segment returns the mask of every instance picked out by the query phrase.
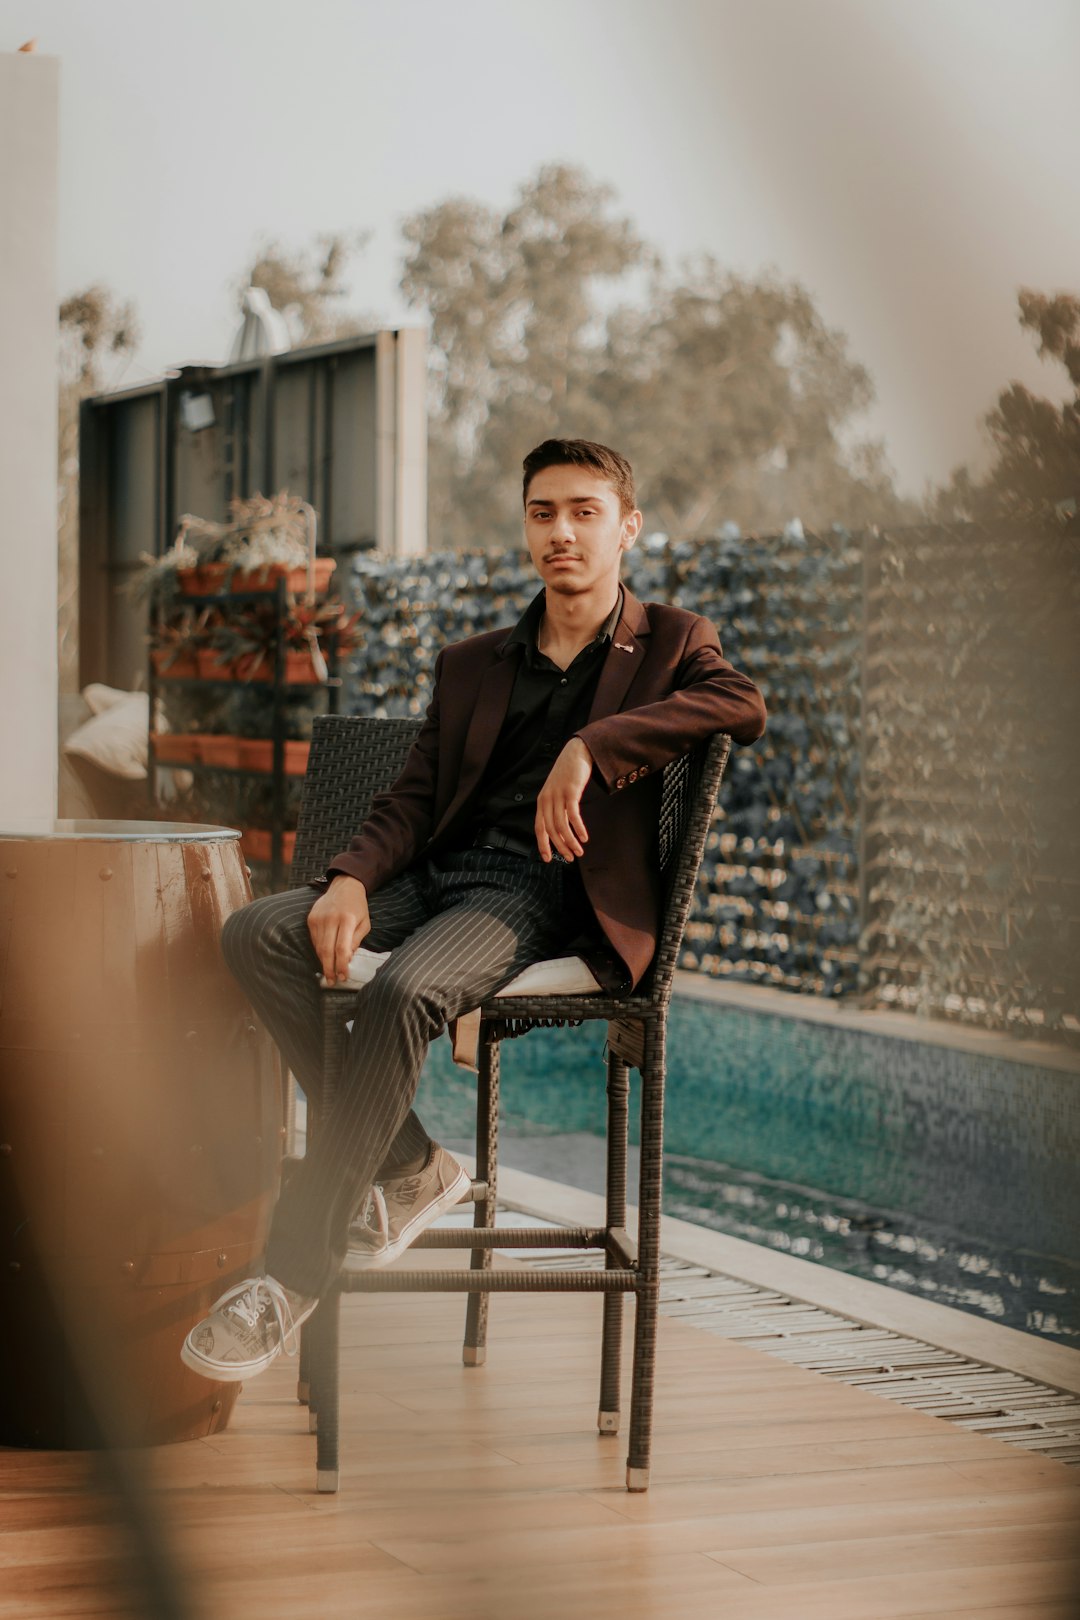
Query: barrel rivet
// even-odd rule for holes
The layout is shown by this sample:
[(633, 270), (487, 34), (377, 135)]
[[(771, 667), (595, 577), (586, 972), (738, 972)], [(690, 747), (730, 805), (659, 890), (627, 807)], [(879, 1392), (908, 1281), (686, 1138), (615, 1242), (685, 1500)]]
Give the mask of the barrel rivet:
[(210, 881), (212, 877), (212, 873), (210, 869), (204, 867), (201, 871), (200, 875), (203, 881)]
[(102, 867), (99, 871), (99, 878), (103, 881), (109, 881), (113, 875), (112, 869), (108, 867)]
[(252, 875), (252, 869), (248, 866), (245, 865), (244, 869), (244, 873), (247, 878), (250, 879)]
[(225, 1251), (221, 1251), (217, 1256), (217, 1264), (219, 1269), (223, 1269), (227, 1263), (227, 1254)]
[(121, 1268), (122, 1272), (129, 1274), (133, 1272), (135, 1268), (133, 1260), (128, 1260), (122, 1263)]
[(250, 1036), (255, 1036), (257, 1033), (257, 1026), (250, 1022), (246, 1027), (246, 1033)]
[(211, 1411), (216, 1414), (220, 1412), (222, 1408), (222, 1403), (219, 1398), (212, 1403)]

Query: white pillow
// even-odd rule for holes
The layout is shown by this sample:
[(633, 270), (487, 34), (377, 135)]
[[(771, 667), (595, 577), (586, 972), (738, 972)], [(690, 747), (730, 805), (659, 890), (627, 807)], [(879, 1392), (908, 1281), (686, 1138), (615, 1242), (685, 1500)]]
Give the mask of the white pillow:
[[(85, 758), (103, 771), (127, 780), (144, 780), (147, 775), (147, 742), (149, 702), (147, 693), (123, 693), (118, 701), (110, 702), (71, 734), (64, 745), (64, 753)], [(89, 701), (89, 687), (82, 695)], [(98, 688), (99, 691), (112, 692), (111, 688)]]
[(92, 683), (82, 689), (81, 696), (94, 716), (106, 711), (137, 694), (124, 689), (116, 689), (102, 683)]

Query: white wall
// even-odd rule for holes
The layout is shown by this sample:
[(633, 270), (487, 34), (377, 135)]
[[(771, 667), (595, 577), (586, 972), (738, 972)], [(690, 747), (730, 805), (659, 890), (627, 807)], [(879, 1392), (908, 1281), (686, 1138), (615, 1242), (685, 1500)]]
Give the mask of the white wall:
[(56, 265), (59, 81), (59, 60), (30, 54), (0, 54), (0, 821), (55, 815), (57, 767), (57, 278)]

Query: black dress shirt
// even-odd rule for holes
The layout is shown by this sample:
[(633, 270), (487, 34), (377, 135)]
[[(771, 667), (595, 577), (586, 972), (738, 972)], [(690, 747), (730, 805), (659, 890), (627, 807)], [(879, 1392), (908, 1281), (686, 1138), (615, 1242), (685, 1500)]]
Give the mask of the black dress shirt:
[(622, 612), (623, 595), (621, 585), (614, 608), (592, 642), (580, 651), (565, 671), (539, 650), (536, 640), (546, 604), (543, 590), (532, 601), (509, 636), (505, 656), (517, 656), (518, 664), (507, 712), (478, 791), (473, 831), (494, 827), (535, 847), (534, 827), (538, 794), (564, 745), (587, 722), (604, 658)]

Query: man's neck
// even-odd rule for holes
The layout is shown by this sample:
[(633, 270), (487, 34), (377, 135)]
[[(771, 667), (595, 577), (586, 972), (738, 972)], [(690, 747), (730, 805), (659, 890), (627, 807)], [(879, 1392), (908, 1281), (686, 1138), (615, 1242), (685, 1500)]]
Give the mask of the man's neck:
[(618, 599), (619, 583), (617, 576), (614, 581), (584, 593), (568, 596), (545, 590), (545, 609), (538, 628), (537, 643), (539, 650), (562, 668), (566, 668), (576, 655), (593, 641), (608, 619)]

